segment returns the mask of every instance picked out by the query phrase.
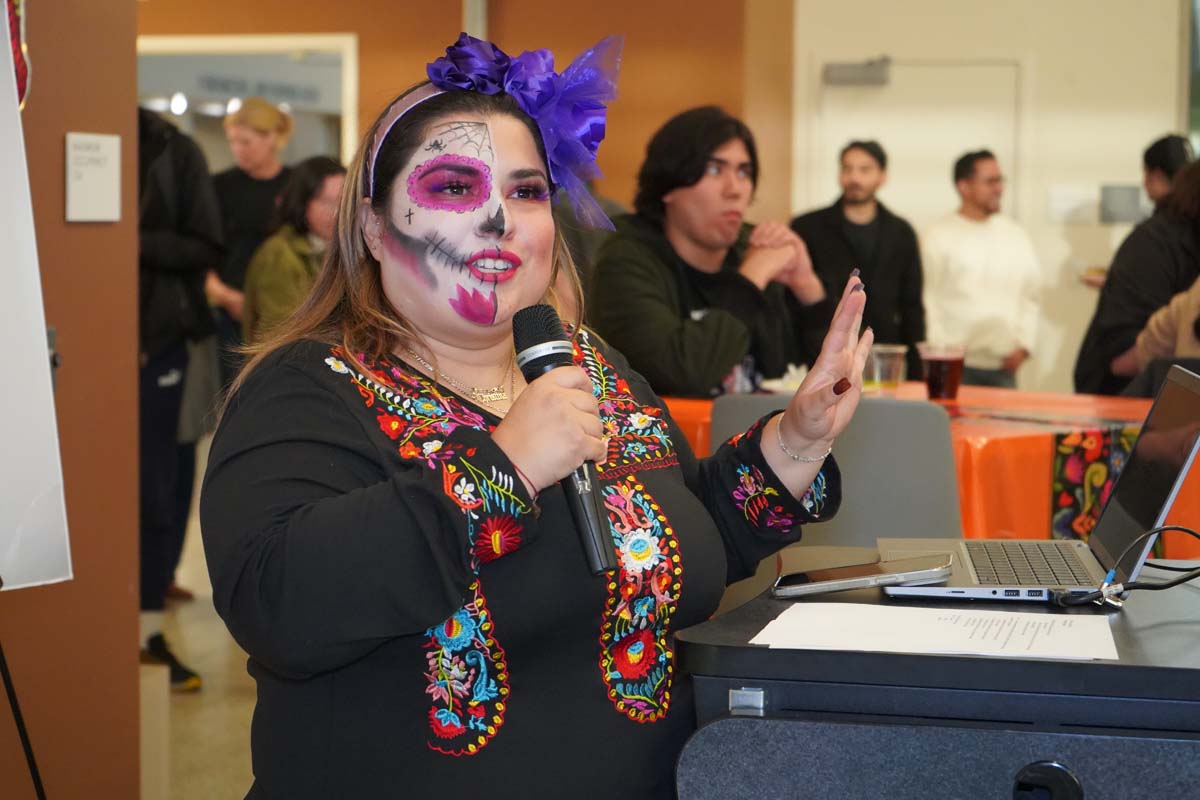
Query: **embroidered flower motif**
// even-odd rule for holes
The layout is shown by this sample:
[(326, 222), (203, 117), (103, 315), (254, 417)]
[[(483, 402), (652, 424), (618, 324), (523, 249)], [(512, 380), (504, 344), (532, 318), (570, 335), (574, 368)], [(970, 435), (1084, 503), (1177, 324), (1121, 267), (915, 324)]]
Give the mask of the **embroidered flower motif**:
[(401, 446), (399, 452), (401, 457), (405, 459), (415, 459), (422, 456), (422, 451), (410, 442), (408, 442)]
[(643, 617), (648, 618), (651, 622), (653, 620), (656, 603), (655, 598), (651, 597), (643, 597), (636, 600), (632, 605), (633, 614), (638, 617)]
[(331, 357), (325, 358), (324, 363), (328, 365), (335, 373), (342, 374), (348, 374), (350, 371), (343, 361), (335, 357)]
[(439, 644), (450, 652), (456, 652), (468, 646), (477, 633), (477, 626), (466, 610), (460, 609), (443, 623), (432, 630), (434, 637)]
[(423, 443), (422, 450), (424, 456), (431, 457), (442, 449), (444, 442), (441, 440), (434, 439)]
[[(789, 531), (795, 528), (796, 519), (780, 504), (770, 499), (780, 496), (776, 489), (766, 484), (766, 479), (758, 468), (752, 465), (742, 464), (737, 467), (739, 483), (732, 493), (735, 506), (744, 514), (746, 520), (759, 527)], [(822, 478), (822, 473), (818, 473), (818, 479)], [(820, 502), (823, 504), (823, 491)]]
[(626, 442), (623, 447), (623, 455), (636, 457), (645, 455), (648, 451), (647, 446), (643, 443), (637, 440)]
[(826, 504), (826, 491), (827, 483), (825, 474), (822, 470), (816, 476), (800, 500), (801, 505), (813, 520), (818, 519)]
[(646, 470), (676, 466), (678, 460), (669, 437), (667, 425), (658, 409), (644, 405), (634, 396), (627, 382), (618, 376), (612, 366), (592, 345), (586, 331), (580, 331), (576, 338), (575, 363), (585, 369), (591, 380), (600, 411), (605, 433), (610, 439), (605, 462), (596, 464), (600, 474), (610, 480)]
[(412, 410), (419, 415), (429, 417), (437, 416), (443, 413), (442, 408), (435, 402), (426, 398), (414, 398), (411, 402)]
[(644, 413), (639, 412), (630, 415), (628, 418), (629, 424), (636, 430), (640, 430), (649, 426), (653, 421), (651, 417)]
[(442, 708), (429, 708), (429, 718), (431, 726), (435, 735), (443, 739), (453, 739), (463, 734), (465, 730), (458, 715), (448, 709)]
[(474, 551), (477, 557), (484, 563), (490, 562), (517, 549), (520, 543), (520, 535), (524, 528), (510, 516), (494, 516), (485, 519), (480, 529), (480, 533), (475, 542)]
[(659, 539), (646, 530), (636, 530), (626, 535), (620, 546), (622, 568), (631, 573), (639, 573), (652, 568), (661, 560), (662, 556), (659, 547)]
[(629, 680), (644, 678), (658, 662), (654, 634), (649, 630), (643, 629), (623, 640), (613, 648), (613, 665), (620, 677)]
[(386, 414), (382, 414), (377, 419), (380, 429), (393, 440), (398, 439), (405, 431), (407, 427), (407, 423), (405, 419), (398, 416)]
[(454, 494), (460, 504), (467, 506), (474, 506), (479, 502), (475, 495), (476, 489), (475, 484), (471, 483), (466, 476), (460, 476), (454, 484), (453, 489)]

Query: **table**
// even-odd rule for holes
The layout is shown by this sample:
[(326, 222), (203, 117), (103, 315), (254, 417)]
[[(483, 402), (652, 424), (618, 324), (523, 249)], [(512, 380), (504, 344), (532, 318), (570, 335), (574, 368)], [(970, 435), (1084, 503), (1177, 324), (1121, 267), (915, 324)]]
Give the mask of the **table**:
[[(698, 722), (703, 726), (740, 708), (768, 720), (796, 720), (795, 731), (785, 742), (777, 773), (784, 776), (814, 744), (806, 718), (816, 715), (869, 727), (903, 724), (941, 730), (949, 736), (1002, 728), (1008, 735), (988, 757), (1008, 759), (1027, 737), (1038, 744), (1038, 760), (1056, 757), (1079, 770), (1089, 796), (1182, 796), (1153, 790), (1147, 781), (1133, 794), (1113, 794), (1096, 773), (1106, 764), (1132, 764), (1134, 756), (1169, 738), (1187, 754), (1179, 761), (1150, 761), (1154, 780), (1195, 780), (1200, 743), (1200, 591), (1188, 586), (1165, 591), (1132, 593), (1123, 611), (1107, 615), (1118, 652), (1117, 662), (858, 651), (774, 649), (749, 645), (748, 641), (790, 604), (764, 595), (727, 614), (676, 633), (677, 665), (694, 679)], [(935, 769), (946, 762), (946, 754), (915, 748), (910, 733), (918, 729), (896, 728), (896, 735), (874, 737), (892, 774)], [(871, 558), (873, 549), (812, 547), (784, 550), (789, 569), (856, 563)], [(888, 600), (878, 588), (813, 596), (811, 602), (883, 603), (943, 607), (1001, 609), (1001, 604)], [(1059, 609), (1046, 604), (1020, 604), (1016, 611), (1048, 615), (1105, 613), (1094, 609)], [(835, 743), (862, 762), (865, 737), (857, 734)], [(1078, 750), (1072, 755), (1063, 751), (1078, 734), (1084, 750), (1103, 757), (1089, 765)], [(718, 760), (718, 769), (737, 770), (736, 760)], [(994, 790), (970, 796), (1000, 797)], [(901, 791), (898, 797), (931, 796)], [(745, 757), (735, 746), (725, 752)], [(949, 791), (936, 796), (969, 796)], [(754, 769), (766, 769), (760, 757)]]
[[(956, 403), (944, 404), (950, 416), (964, 534), (972, 538), (1087, 538), (1152, 402), (1145, 399), (1019, 391), (986, 387), (962, 386)], [(711, 399), (663, 398), (696, 453), (710, 453)], [(1200, 530), (1200, 469), (1192, 469), (1167, 521)], [(1164, 555), (1175, 558), (1200, 558), (1200, 542), (1178, 533), (1164, 536)], [(923, 382), (907, 382), (888, 396), (922, 401), (927, 397)]]

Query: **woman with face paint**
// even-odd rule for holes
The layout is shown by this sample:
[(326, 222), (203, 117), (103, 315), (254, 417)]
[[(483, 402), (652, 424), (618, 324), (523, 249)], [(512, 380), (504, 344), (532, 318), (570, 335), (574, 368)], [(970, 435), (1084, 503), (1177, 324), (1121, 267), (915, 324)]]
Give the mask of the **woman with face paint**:
[[(750, 575), (761, 559), (800, 538), (800, 524), (830, 517), (840, 501), (839, 475), (829, 450), (857, 406), (870, 332), (858, 336), (865, 296), (856, 277), (848, 285), (819, 359), (786, 411), (763, 420), (707, 458), (697, 459), (658, 398), (617, 352), (570, 318), (574, 361), (527, 384), (514, 364), (512, 316), (533, 303), (565, 305), (553, 289), (563, 273), (574, 286), (569, 308), (583, 307), (567, 251), (551, 217), (550, 195), (561, 188), (594, 225), (607, 222), (585, 197), (619, 56), (619, 41), (605, 39), (558, 74), (547, 50), (512, 57), (466, 34), (428, 69), (430, 80), (399, 96), (372, 126), (348, 175), (328, 259), (304, 305), (255, 349), (232, 388), (210, 456), (200, 512), (216, 607), (249, 657), (259, 691), (253, 734), (254, 798), (388, 797), (478, 793), (495, 798), (555, 797), (583, 786), (588, 797), (671, 798), (675, 758), (694, 724), (691, 680), (674, 665), (674, 631), (709, 617), (728, 582)], [(559, 481), (588, 458), (596, 462), (619, 570), (599, 578), (589, 573)]]

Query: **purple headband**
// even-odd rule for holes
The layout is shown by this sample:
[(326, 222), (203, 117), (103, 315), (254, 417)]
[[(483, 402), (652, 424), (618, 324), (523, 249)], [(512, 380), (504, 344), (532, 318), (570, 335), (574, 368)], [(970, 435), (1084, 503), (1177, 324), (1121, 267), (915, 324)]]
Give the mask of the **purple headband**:
[(525, 51), (513, 59), (490, 43), (462, 33), (456, 43), (446, 49), (446, 55), (426, 66), (430, 81), (397, 100), (388, 110), (372, 142), (369, 169), (370, 187), (373, 195), (375, 166), (380, 149), (396, 122), (414, 107), (449, 90), (465, 90), (488, 94), (508, 93), (537, 124), (544, 143), (552, 182), (567, 193), (578, 219), (592, 227), (613, 230), (613, 225), (587, 189), (587, 181), (601, 177), (596, 164), (596, 151), (605, 134), (607, 103), (616, 97), (616, 80), (623, 42), (620, 36), (608, 36), (575, 59), (561, 74), (554, 71), (553, 55), (547, 50)]

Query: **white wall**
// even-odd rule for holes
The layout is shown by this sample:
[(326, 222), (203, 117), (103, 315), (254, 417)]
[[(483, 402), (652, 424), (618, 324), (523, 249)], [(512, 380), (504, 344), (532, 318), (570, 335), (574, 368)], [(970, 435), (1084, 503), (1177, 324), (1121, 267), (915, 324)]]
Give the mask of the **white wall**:
[[(1083, 265), (1106, 264), (1129, 227), (1051, 221), (1047, 210), (1052, 187), (1098, 188), (1101, 183), (1140, 183), (1140, 152), (1154, 138), (1183, 126), (1187, 54), (1185, 0), (1010, 0), (1004, 3), (952, 0), (910, 0), (904, 4), (881, 0), (835, 3), (824, 0), (795, 0), (791, 202), (794, 213), (827, 203), (837, 187), (813, 187), (808, 177), (817, 169), (812, 120), (816, 114), (821, 64), (830, 60), (859, 61), (885, 54), (899, 60), (942, 59), (1015, 59), (1022, 65), (1016, 165), (1007, 165), (1017, 218), (1034, 238), (1045, 274), (1044, 314), (1038, 351), (1019, 376), (1022, 388), (1069, 391), (1075, 355), (1095, 305), (1096, 293), (1078, 284), (1077, 275)], [(946, 155), (945, 173), (958, 153), (976, 145), (969, 142)]]

